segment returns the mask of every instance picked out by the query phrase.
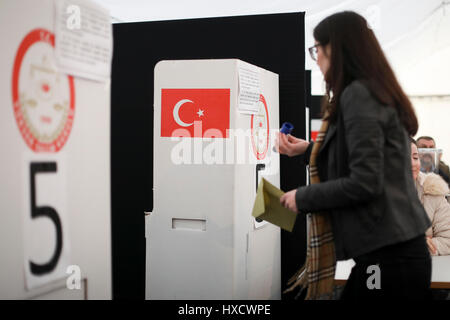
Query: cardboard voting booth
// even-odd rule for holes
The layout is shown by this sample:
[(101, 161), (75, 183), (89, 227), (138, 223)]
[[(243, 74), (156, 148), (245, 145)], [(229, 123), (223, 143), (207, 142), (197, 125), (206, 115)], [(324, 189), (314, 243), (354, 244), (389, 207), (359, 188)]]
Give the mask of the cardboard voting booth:
[(275, 136), (273, 132), (279, 130), (278, 75), (242, 61), (233, 59), (220, 60), (196, 60), (162, 61), (157, 64), (154, 71), (155, 82), (154, 91), (154, 209), (146, 218), (147, 255), (146, 260), (146, 299), (277, 299), (281, 298), (280, 269), (280, 228), (268, 223), (255, 221), (252, 211), (258, 185), (262, 177), (279, 188), (279, 154), (272, 151)]
[[(111, 299), (110, 169), (109, 102), (110, 93), (109, 74), (100, 72), (95, 79), (88, 74), (79, 75), (83, 68), (95, 71), (97, 64), (94, 56), (89, 67), (80, 59), (72, 64), (68, 58), (65, 66), (74, 68), (69, 72), (58, 63), (60, 58), (74, 57), (81, 52), (76, 37), (84, 37), (83, 49), (91, 44), (89, 27), (86, 23), (110, 17), (89, 1), (16, 1), (2, 1), (0, 5), (0, 27), (2, 31), (2, 49), (0, 53), (0, 146), (1, 150), (0, 171), (0, 299)], [(95, 16), (88, 17), (81, 12), (81, 24), (79, 29), (70, 30), (65, 23), (69, 16), (65, 10), (68, 5), (83, 7)], [(98, 26), (98, 31), (110, 32), (110, 25)], [(107, 49), (111, 36), (106, 41), (104, 61), (109, 61)], [(69, 49), (74, 50), (58, 56), (57, 51)]]

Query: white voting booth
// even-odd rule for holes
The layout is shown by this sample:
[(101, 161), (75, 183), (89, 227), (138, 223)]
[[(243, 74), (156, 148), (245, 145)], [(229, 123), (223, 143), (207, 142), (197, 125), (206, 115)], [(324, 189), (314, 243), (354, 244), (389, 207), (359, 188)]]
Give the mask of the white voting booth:
[(279, 188), (279, 154), (272, 151), (274, 139), (273, 130), (279, 130), (278, 93), (278, 75), (238, 60), (205, 60), (161, 61), (155, 66), (154, 109), (154, 210), (146, 215), (147, 260), (146, 273), (146, 299), (280, 299), (280, 229), (272, 224), (256, 221), (251, 215), (258, 181), (263, 177)]
[[(0, 2), (0, 24), (2, 43), (0, 54), (0, 182), (0, 299), (111, 299), (110, 172), (110, 106), (110, 73), (87, 74), (99, 71), (93, 55), (87, 73), (80, 78), (84, 63), (65, 60), (66, 67), (73, 67), (71, 71), (57, 63), (58, 58), (55, 45), (61, 50), (71, 47), (74, 51), (65, 53), (76, 55), (77, 44), (65, 28), (65, 22), (68, 17), (65, 5), (75, 5), (91, 10), (89, 21), (94, 21), (105, 13), (87, 1), (14, 0)], [(84, 38), (84, 46), (90, 46), (88, 19), (81, 11), (82, 24), (76, 35)], [(105, 25), (99, 28), (107, 33), (111, 26)], [(106, 37), (106, 51), (111, 40)], [(64, 39), (66, 44), (58, 43)]]

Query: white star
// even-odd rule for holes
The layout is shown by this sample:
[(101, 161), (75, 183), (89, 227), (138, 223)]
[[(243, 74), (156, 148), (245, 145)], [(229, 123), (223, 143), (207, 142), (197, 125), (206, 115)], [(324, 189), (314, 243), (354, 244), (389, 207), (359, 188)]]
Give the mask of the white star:
[(204, 116), (204, 110), (199, 109), (199, 111), (197, 113), (199, 117)]

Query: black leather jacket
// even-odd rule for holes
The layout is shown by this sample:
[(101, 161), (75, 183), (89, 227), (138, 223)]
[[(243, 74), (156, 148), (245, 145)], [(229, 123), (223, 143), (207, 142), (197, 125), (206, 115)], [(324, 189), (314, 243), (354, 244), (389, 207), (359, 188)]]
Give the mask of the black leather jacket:
[[(383, 105), (376, 100), (361, 81), (356, 80), (346, 87), (341, 96), (338, 119), (335, 124), (330, 125), (317, 159), (317, 165), (321, 183), (298, 188), (296, 195), (296, 203), (300, 213), (326, 211), (331, 212), (333, 230), (335, 239), (337, 260), (350, 259), (385, 246), (409, 240), (420, 235), (424, 235), (431, 223), (419, 200), (412, 176), (410, 146), (408, 134), (401, 123), (396, 111), (393, 107)], [(313, 143), (310, 143), (304, 158), (308, 161)]]

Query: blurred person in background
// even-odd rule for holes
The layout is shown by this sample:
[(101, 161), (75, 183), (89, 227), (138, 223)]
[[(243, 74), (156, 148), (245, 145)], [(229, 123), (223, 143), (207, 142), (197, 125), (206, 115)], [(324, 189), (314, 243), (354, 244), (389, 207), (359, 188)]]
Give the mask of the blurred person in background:
[[(450, 169), (448, 165), (444, 163), (441, 159), (442, 157), (442, 152), (439, 156), (439, 168), (438, 172), (441, 177), (445, 180), (448, 185), (449, 187), (450, 185)], [(417, 139), (417, 148), (436, 148), (436, 144), (434, 139), (432, 137), (428, 136), (422, 136), (418, 138)]]
[(434, 164), (434, 160), (432, 155), (428, 153), (424, 153), (426, 154), (421, 154), (419, 158), (420, 162), (420, 171), (424, 173), (432, 173), (436, 171), (436, 169)]
[(426, 174), (420, 171), (420, 163), (417, 144), (411, 137), (411, 156), (412, 172), (419, 198), (433, 225), (426, 231), (426, 238), (429, 250), (432, 255), (450, 255), (450, 204), (445, 200), (445, 195), (449, 193), (449, 189), (445, 181), (438, 175), (434, 173), (430, 173)]

